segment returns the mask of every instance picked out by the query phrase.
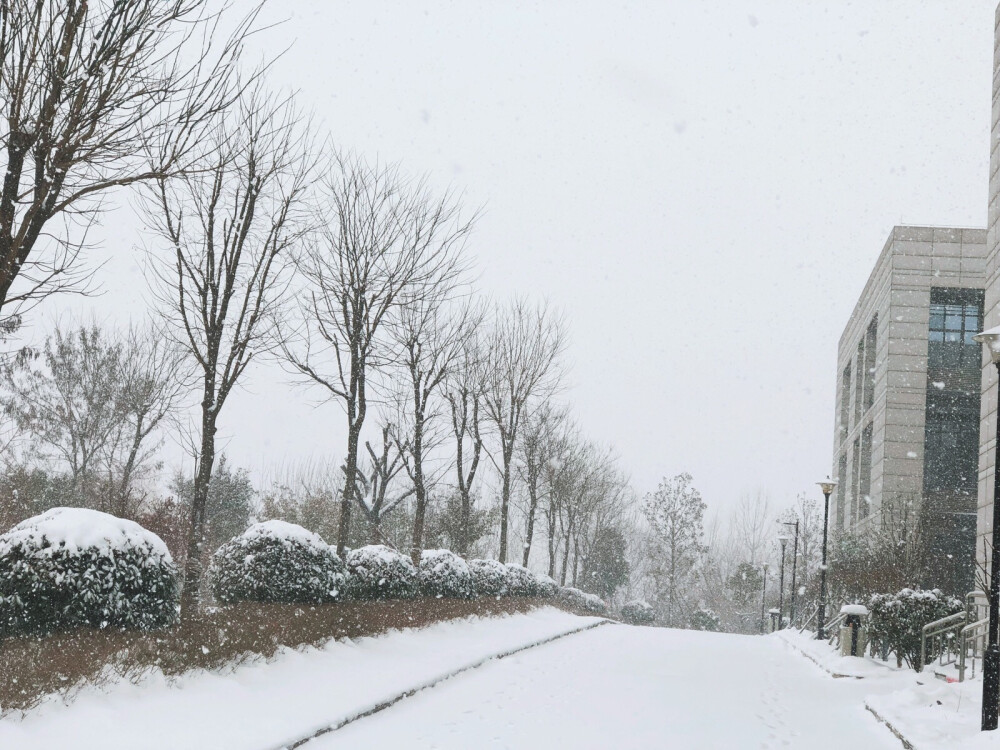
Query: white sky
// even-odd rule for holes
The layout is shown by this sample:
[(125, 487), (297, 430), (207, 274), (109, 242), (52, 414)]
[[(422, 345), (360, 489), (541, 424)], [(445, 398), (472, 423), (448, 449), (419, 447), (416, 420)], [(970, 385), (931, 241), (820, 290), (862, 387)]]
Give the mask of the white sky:
[[(339, 144), (428, 175), (433, 185), (463, 191), (467, 205), (486, 209), (472, 240), (484, 292), (502, 298), (518, 292), (548, 299), (565, 313), (571, 328), (569, 400), (590, 436), (616, 445), (638, 491), (652, 490), (660, 477), (688, 470), (711, 507), (722, 508), (759, 486), (784, 504), (830, 470), (837, 340), (891, 227), (899, 223), (984, 226), (986, 213), (994, 0), (942, 2), (694, 2), (336, 2), (274, 2), (267, 20), (288, 19), (261, 39), (270, 51), (290, 47), (273, 70), (274, 85), (297, 88)], [(315, 406), (275, 366), (260, 365), (223, 413), (221, 430), (232, 462), (259, 471), (265, 464), (342, 455), (343, 418), (337, 405)], [(147, 299), (128, 217), (108, 220), (103, 298), (52, 304), (91, 311), (103, 321), (142, 315)]]

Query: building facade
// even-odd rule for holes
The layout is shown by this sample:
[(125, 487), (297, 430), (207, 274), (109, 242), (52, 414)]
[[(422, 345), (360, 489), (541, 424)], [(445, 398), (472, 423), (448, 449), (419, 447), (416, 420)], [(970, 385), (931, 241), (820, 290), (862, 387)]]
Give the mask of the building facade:
[(977, 505), (977, 468), (980, 464), (981, 352), (970, 336), (982, 330), (987, 261), (987, 232), (983, 229), (898, 226), (892, 230), (839, 342), (833, 468), (839, 486), (831, 500), (831, 530), (842, 533), (913, 520), (919, 513), (935, 565), (927, 584), (957, 592), (969, 590), (972, 584)]
[[(995, 14), (991, 134), (989, 196), (986, 243), (987, 250), (984, 329), (1000, 325), (1000, 258), (1000, 163), (1000, 5)], [(998, 387), (996, 371), (984, 354), (982, 359), (979, 476), (977, 520), (977, 558), (985, 565), (989, 557), (993, 515), (993, 477), (996, 436), (997, 393)]]

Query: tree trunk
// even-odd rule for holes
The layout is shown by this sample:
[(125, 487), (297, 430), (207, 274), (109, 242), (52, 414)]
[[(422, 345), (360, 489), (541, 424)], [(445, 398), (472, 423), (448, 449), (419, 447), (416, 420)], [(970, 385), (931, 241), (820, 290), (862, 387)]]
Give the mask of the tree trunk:
[(357, 472), (358, 450), (360, 435), (360, 424), (349, 417), (348, 449), (345, 464), (345, 481), (341, 503), (341, 511), (338, 529), (337, 554), (343, 558), (350, 529), (352, 503)]
[(419, 395), (415, 394), (415, 400), (417, 404), (417, 411), (414, 422), (414, 440), (412, 455), (414, 465), (413, 474), (414, 492), (416, 499), (416, 503), (411, 551), (411, 558), (414, 565), (419, 567), (422, 550), (426, 511), (427, 497), (422, 468), (422, 453), (423, 411), (420, 405)]
[(181, 607), (182, 617), (189, 618), (197, 616), (200, 609), (200, 589), (202, 574), (202, 561), (206, 538), (206, 521), (207, 501), (215, 455), (216, 416), (214, 378), (206, 378), (205, 387), (205, 394), (202, 404), (202, 434), (198, 468), (195, 479), (190, 519), (190, 527)]
[(528, 565), (533, 536), (535, 516), (537, 509), (538, 502), (537, 479), (532, 479), (529, 485), (530, 502), (526, 522), (526, 531), (523, 554), (523, 566), (527, 567)]
[(501, 524), (500, 535), (499, 562), (506, 563), (507, 559), (509, 507), (511, 483), (511, 469), (513, 446), (514, 441), (510, 440), (508, 449), (507, 441), (504, 441), (503, 452), (503, 474), (501, 504)]

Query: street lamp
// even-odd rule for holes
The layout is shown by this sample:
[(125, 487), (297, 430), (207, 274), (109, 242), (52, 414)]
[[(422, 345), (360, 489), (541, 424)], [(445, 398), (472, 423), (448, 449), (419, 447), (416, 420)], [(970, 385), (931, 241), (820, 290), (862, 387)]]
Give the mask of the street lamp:
[[(998, 643), (998, 624), (1000, 624), (1000, 557), (997, 553), (996, 545), (1000, 542), (1000, 513), (997, 513), (997, 500), (1000, 495), (1000, 405), (997, 407), (997, 430), (995, 442), (994, 469), (994, 483), (991, 544), (993, 548), (991, 552), (989, 588), (989, 618), (988, 643), (983, 656), (983, 690), (981, 728), (984, 731), (998, 729), (998, 705), (1000, 705), (1000, 643)], [(983, 345), (1000, 376), (1000, 327), (995, 327), (980, 333), (973, 337), (975, 341)]]
[(780, 535), (778, 538), (781, 548), (781, 559), (779, 583), (779, 609), (778, 630), (782, 629), (783, 625), (783, 621), (782, 617), (783, 613), (784, 571), (786, 546), (789, 539), (786, 535)]
[(823, 492), (825, 500), (824, 509), (824, 518), (821, 573), (820, 599), (818, 613), (817, 640), (825, 640), (824, 628), (825, 624), (826, 594), (827, 550), (829, 504), (829, 498), (838, 483), (828, 477), (826, 479), (817, 483)]
[(765, 612), (766, 590), (766, 578), (769, 565), (765, 562), (762, 567), (763, 567), (762, 603), (761, 606), (761, 621), (760, 632), (763, 634), (766, 628)]
[(794, 626), (795, 607), (796, 599), (796, 578), (797, 556), (797, 545), (799, 530), (799, 522), (797, 518), (794, 523), (790, 522), (783, 522), (783, 525), (790, 526), (794, 526), (795, 530), (793, 546), (793, 561), (791, 585), (792, 593), (790, 607), (790, 614), (789, 623)]

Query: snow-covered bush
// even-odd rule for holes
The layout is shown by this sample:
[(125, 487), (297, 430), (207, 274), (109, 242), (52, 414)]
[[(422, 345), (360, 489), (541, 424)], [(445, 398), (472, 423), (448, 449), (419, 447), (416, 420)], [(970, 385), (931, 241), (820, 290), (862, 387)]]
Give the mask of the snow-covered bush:
[(559, 588), (558, 584), (547, 574), (541, 574), (535, 573), (536, 585), (536, 595), (541, 598), (556, 598)]
[(598, 614), (605, 614), (607, 611), (607, 606), (604, 601), (595, 595), (584, 592), (578, 588), (568, 587), (561, 587), (557, 596), (558, 600), (567, 606)]
[(348, 572), (348, 591), (353, 598), (365, 600), (410, 598), (416, 595), (419, 590), (419, 575), (410, 558), (384, 545), (369, 545), (350, 551), (345, 558)]
[(508, 596), (527, 597), (531, 597), (537, 595), (537, 581), (535, 575), (528, 569), (518, 564), (510, 563), (506, 565), (506, 587)]
[(655, 612), (652, 606), (647, 602), (643, 600), (632, 600), (622, 606), (620, 612), (621, 619), (626, 623), (634, 625), (647, 625), (652, 624), (655, 620)]
[(720, 628), (721, 622), (719, 617), (712, 609), (700, 608), (692, 612), (689, 618), (689, 628), (695, 630), (717, 632)]
[(507, 594), (507, 568), (496, 560), (474, 559), (468, 561), (468, 565), (472, 579), (473, 596), (480, 596), (499, 597)]
[(174, 623), (178, 615), (179, 584), (176, 567), (166, 546), (159, 537), (135, 523), (93, 510), (57, 507), (20, 523), (0, 537), (0, 637), (30, 633), (40, 634), (77, 627), (156, 629)]
[(278, 520), (273, 520), (253, 525), (243, 533), (224, 544), (214, 553), (209, 570), (209, 578), (215, 598), (225, 604), (241, 601), (284, 603), (325, 603), (342, 599), (346, 580), (344, 565), (334, 550), (319, 536), (297, 525)]
[(472, 596), (472, 578), (469, 566), (462, 558), (448, 550), (424, 550), (421, 555), (419, 571), (422, 594), (429, 596), (459, 598), (468, 598)]
[(904, 661), (917, 672), (922, 670), (920, 655), (922, 629), (927, 623), (963, 611), (964, 605), (958, 598), (944, 596), (939, 589), (927, 590), (905, 588), (895, 594), (877, 594), (871, 597), (869, 604), (869, 636), (874, 648), (881, 649), (884, 658), (890, 651), (895, 652), (898, 666)]

